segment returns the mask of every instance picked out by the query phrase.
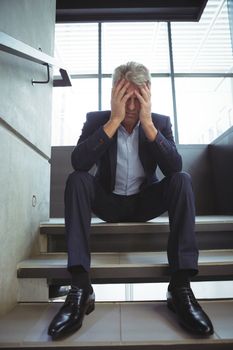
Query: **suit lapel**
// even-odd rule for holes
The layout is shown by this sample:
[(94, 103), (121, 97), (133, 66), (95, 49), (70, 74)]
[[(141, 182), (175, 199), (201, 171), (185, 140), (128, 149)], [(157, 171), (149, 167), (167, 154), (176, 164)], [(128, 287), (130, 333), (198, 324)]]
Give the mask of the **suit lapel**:
[(112, 188), (114, 187), (115, 183), (116, 168), (117, 160), (117, 131), (113, 137), (113, 142), (111, 144), (109, 148), (109, 159), (110, 163), (111, 177), (111, 184)]
[(139, 157), (143, 166), (144, 170), (146, 170), (146, 164), (145, 159), (146, 153), (145, 148), (145, 144), (147, 141), (145, 134), (142, 128), (141, 123), (139, 126)]

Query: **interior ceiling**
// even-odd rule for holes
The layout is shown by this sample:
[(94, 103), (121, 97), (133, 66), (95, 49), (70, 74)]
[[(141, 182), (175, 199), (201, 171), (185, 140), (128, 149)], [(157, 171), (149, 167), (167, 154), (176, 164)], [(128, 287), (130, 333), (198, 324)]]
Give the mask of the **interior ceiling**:
[(96, 21), (174, 21), (199, 21), (208, 0), (116, 0), (57, 0), (56, 5), (56, 23), (68, 22), (89, 21), (87, 22)]

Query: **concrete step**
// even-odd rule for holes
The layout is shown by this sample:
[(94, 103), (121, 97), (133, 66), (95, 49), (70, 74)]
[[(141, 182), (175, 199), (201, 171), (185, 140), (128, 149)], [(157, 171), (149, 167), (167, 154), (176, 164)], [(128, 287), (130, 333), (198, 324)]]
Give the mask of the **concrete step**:
[(138, 302), (104, 303), (96, 303), (96, 308), (94, 312), (85, 317), (82, 328), (77, 332), (70, 336), (62, 340), (53, 342), (47, 334), (47, 328), (53, 317), (60, 307), (61, 303), (23, 304), (19, 304), (10, 312), (6, 315), (0, 318), (0, 348), (9, 349), (50, 349), (54, 348), (65, 349), (73, 348), (81, 350), (93, 349), (98, 350), (115, 350), (119, 349), (124, 350), (162, 350), (212, 350), (233, 349), (233, 300), (222, 300), (220, 301), (200, 301), (201, 305), (210, 317), (213, 323), (215, 331), (213, 335), (209, 337), (202, 337), (190, 334), (182, 329), (178, 323), (175, 315), (167, 307), (165, 302)]
[[(93, 283), (123, 283), (146, 282), (152, 282), (167, 281), (169, 277), (169, 271), (166, 252), (142, 252), (140, 253), (92, 253), (91, 276)], [(67, 257), (67, 253), (46, 253), (26, 260), (19, 263), (17, 269), (17, 274), (18, 278), (39, 278), (59, 280), (63, 283), (69, 281), (70, 276), (66, 269)], [(208, 250), (200, 251), (199, 262), (199, 271), (198, 280), (219, 280), (232, 279), (233, 271), (233, 249), (226, 249), (224, 250)]]
[[(167, 217), (159, 217), (148, 222), (142, 223), (107, 223), (97, 218), (92, 218), (91, 229), (91, 252), (110, 252), (114, 251), (123, 252), (132, 251), (130, 252), (151, 251), (165, 251), (169, 232), (169, 222)], [(197, 216), (195, 228), (200, 249), (225, 249), (229, 248), (233, 249), (233, 216)], [(65, 230), (64, 219), (50, 219), (49, 221), (41, 223), (40, 227), (41, 239), (41, 252), (66, 252), (65, 235)]]

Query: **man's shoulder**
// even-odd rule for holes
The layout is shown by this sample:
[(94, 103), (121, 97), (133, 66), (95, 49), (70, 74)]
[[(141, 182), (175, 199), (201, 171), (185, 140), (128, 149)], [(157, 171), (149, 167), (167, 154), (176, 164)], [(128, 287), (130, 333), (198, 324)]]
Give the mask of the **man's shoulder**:
[(154, 123), (158, 125), (158, 124), (161, 125), (166, 125), (170, 119), (170, 117), (168, 116), (156, 113), (152, 113), (152, 119)]
[(168, 116), (156, 113), (152, 113), (152, 118), (156, 120), (167, 120), (171, 117)]
[(87, 114), (86, 118), (88, 122), (92, 122), (94, 123), (99, 122), (99, 123), (107, 121), (110, 117), (110, 110), (105, 110), (107, 111), (94, 111), (87, 113)]

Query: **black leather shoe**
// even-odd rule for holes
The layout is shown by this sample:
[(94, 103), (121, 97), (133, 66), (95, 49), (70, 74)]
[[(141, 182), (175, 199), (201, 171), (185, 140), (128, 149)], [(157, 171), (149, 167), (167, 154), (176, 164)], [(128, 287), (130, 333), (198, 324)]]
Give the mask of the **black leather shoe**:
[(176, 287), (171, 290), (167, 292), (167, 305), (171, 310), (175, 312), (178, 318), (181, 325), (187, 330), (194, 333), (201, 335), (209, 335), (213, 334), (213, 326), (208, 316), (203, 310), (197, 301), (190, 287)]
[(72, 333), (76, 331), (81, 328), (83, 320), (85, 314), (90, 314), (94, 310), (95, 306), (95, 296), (93, 291), (90, 295), (89, 289), (88, 291), (78, 288), (71, 288), (66, 298), (65, 302), (57, 314), (56, 314), (51, 323), (48, 330), (48, 333), (52, 338), (54, 340)]

